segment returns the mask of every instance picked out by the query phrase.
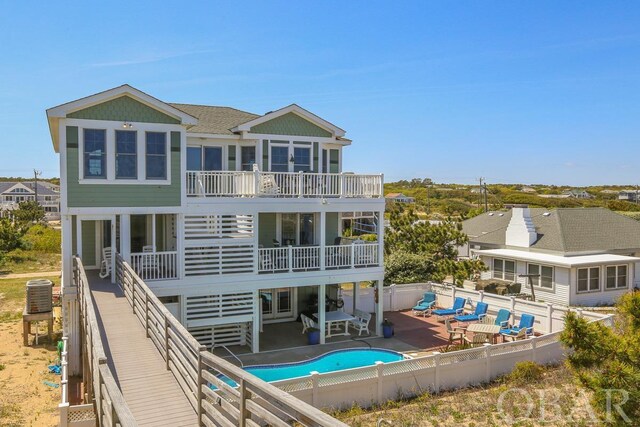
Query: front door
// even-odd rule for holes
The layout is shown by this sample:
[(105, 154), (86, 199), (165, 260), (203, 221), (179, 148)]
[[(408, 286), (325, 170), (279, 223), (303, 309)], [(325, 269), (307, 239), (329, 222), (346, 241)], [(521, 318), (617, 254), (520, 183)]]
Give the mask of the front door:
[(293, 288), (276, 288), (274, 289), (264, 289), (260, 291), (260, 295), (262, 306), (262, 317), (265, 321), (274, 320), (279, 320), (292, 319), (294, 316), (294, 309), (293, 305), (294, 293)]

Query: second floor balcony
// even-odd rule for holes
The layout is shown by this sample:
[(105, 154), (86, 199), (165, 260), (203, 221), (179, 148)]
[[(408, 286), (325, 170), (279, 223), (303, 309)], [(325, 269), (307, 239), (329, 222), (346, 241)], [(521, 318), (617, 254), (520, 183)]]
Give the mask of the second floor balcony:
[(232, 197), (274, 197), (297, 198), (383, 198), (383, 175), (376, 174), (286, 172), (236, 171), (188, 171), (186, 174), (187, 196), (199, 198)]

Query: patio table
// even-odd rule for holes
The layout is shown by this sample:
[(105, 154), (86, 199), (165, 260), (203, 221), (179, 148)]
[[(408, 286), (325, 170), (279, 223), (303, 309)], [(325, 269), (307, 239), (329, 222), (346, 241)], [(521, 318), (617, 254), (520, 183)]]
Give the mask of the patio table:
[(468, 325), (469, 326), (465, 329), (469, 332), (486, 334), (492, 336), (492, 343), (496, 343), (496, 337), (500, 332), (501, 328), (500, 325), (479, 323), (473, 323)]
[[(342, 311), (331, 311), (325, 313), (326, 335), (324, 335), (328, 338), (334, 336), (338, 336), (342, 335), (347, 336), (351, 334), (348, 331), (348, 325), (349, 321), (354, 320), (354, 317)], [(338, 333), (332, 333), (334, 325), (336, 326), (336, 330), (341, 331), (340, 326), (341, 322), (344, 326), (344, 332)], [(318, 320), (318, 313), (314, 313), (313, 315), (316, 320)]]

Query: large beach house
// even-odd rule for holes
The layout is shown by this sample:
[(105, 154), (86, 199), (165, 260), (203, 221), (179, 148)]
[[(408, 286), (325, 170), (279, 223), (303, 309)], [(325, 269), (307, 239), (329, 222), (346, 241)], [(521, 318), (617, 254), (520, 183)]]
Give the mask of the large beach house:
[[(256, 353), (260, 348), (261, 331), (265, 323), (295, 320), (301, 312), (322, 313), (341, 303), (339, 284), (369, 282), (381, 289), (383, 280), (383, 177), (379, 174), (357, 174), (343, 171), (343, 149), (351, 144), (343, 129), (295, 104), (259, 115), (228, 107), (166, 103), (128, 85), (124, 85), (48, 109), (47, 114), (54, 149), (60, 155), (63, 250), (63, 290), (71, 284), (72, 254), (80, 254), (86, 269), (101, 270), (115, 281), (115, 258), (120, 255), (152, 289), (161, 300), (200, 342), (208, 346), (247, 345)], [(356, 219), (365, 217), (377, 239), (358, 240), (346, 227)], [(67, 291), (64, 317), (66, 335), (72, 337), (78, 309)], [(382, 317), (380, 302), (375, 308), (378, 320)]]

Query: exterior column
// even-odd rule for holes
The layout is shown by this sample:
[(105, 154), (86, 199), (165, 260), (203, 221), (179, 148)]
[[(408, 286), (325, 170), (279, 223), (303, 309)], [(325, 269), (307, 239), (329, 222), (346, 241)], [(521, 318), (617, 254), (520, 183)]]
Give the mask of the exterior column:
[(325, 321), (326, 299), (326, 284), (319, 285), (318, 298), (318, 320), (320, 332), (320, 344), (325, 344), (325, 340), (326, 326)]
[(72, 215), (61, 215), (62, 239), (62, 246), (61, 250), (62, 260), (62, 281), (61, 285), (62, 297), (62, 314), (63, 336), (68, 337), (68, 364), (69, 374), (78, 376), (81, 372), (81, 347), (79, 317), (79, 308), (77, 298), (77, 289), (73, 281), (73, 255), (72, 251), (73, 243), (73, 236)]
[(358, 307), (358, 303), (359, 293), (360, 282), (353, 282), (352, 303), (352, 315)]
[(184, 214), (176, 214), (176, 241), (177, 259), (178, 277), (182, 280), (185, 276), (184, 270), (185, 260), (185, 254), (184, 221)]
[(111, 283), (114, 284), (116, 283), (116, 255), (117, 251), (116, 238), (116, 219), (117, 221), (116, 215), (113, 215), (111, 219), (111, 225), (110, 229), (111, 233), (111, 247), (112, 251), (111, 266)]
[(77, 253), (76, 254), (82, 258), (82, 252), (83, 254), (82, 245), (82, 220), (80, 216), (76, 216), (76, 249)]
[(377, 238), (378, 244), (378, 265), (383, 266), (384, 264), (384, 210), (378, 212)]
[(261, 302), (259, 294), (259, 289), (254, 292), (254, 312), (252, 324), (252, 353), (259, 353), (259, 345), (261, 326)]
[(378, 295), (378, 301), (375, 306), (376, 324), (376, 335), (381, 337), (382, 333), (382, 326), (381, 326), (383, 319), (384, 314), (383, 300), (384, 302), (383, 285), (383, 279), (381, 278), (377, 280), (376, 287)]
[(320, 268), (321, 270), (325, 270), (325, 259), (326, 229), (326, 212), (322, 211), (320, 214), (320, 221), (319, 225), (320, 233), (320, 258), (319, 256)]
[(128, 214), (121, 214), (120, 217), (120, 254), (126, 262), (130, 263), (131, 247), (131, 236), (130, 223), (131, 216)]

